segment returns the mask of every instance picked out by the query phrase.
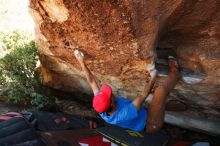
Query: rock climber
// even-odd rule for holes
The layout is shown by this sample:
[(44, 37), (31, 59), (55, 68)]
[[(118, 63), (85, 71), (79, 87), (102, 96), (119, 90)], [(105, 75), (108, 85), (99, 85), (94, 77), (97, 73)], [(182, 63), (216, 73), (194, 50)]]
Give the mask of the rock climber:
[(151, 90), (153, 85), (154, 85), (156, 76), (157, 76), (157, 72), (155, 68), (151, 68), (149, 71), (151, 76), (149, 82), (145, 85), (144, 89), (141, 94), (132, 100), (117, 96), (113, 95), (111, 87), (107, 85), (103, 85), (99, 88), (92, 74), (85, 63), (85, 58), (83, 53), (78, 50), (74, 51), (75, 56), (79, 63), (93, 92), (94, 96), (93, 101), (93, 107), (97, 113), (98, 112), (102, 119), (106, 121), (107, 123), (130, 129), (136, 131), (141, 131), (145, 130), (149, 133), (153, 133), (159, 131), (163, 124), (164, 120), (165, 108), (166, 104), (166, 100), (169, 93), (176, 85), (180, 78), (180, 73), (178, 69), (178, 65), (175, 56), (169, 56), (168, 62), (169, 66), (170, 72), (168, 76), (162, 84), (155, 88), (152, 100), (147, 109), (143, 105)]

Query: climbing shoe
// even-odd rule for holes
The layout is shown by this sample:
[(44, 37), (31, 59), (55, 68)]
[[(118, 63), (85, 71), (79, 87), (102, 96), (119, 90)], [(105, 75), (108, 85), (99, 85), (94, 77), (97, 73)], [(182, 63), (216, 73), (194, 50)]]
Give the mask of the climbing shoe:
[(177, 59), (173, 56), (168, 56), (168, 63), (170, 71), (170, 72), (179, 71), (179, 67), (177, 61)]

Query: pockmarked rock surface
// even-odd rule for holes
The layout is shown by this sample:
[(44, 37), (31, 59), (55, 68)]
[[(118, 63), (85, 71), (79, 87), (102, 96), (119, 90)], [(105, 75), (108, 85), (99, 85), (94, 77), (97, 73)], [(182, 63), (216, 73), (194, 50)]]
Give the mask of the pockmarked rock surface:
[[(30, 12), (36, 24), (36, 42), (39, 48), (41, 67), (41, 71), (44, 83), (54, 88), (72, 92), (79, 91), (91, 94), (92, 93), (81, 70), (79, 65), (73, 54), (74, 49), (80, 49), (87, 58), (86, 63), (93, 73), (99, 84), (107, 84), (111, 85), (115, 94), (130, 98), (134, 98), (138, 96), (148, 82), (149, 74), (147, 71), (147, 65), (151, 63), (155, 63), (156, 57), (156, 48), (174, 48), (177, 52), (179, 64), (182, 69), (189, 73), (190, 77), (183, 78), (172, 92), (169, 98), (174, 98), (185, 102), (191, 110), (188, 112), (195, 111), (197, 116), (210, 117), (220, 117), (220, 0), (214, 0), (129, 0), (45, 0), (30, 0)], [(160, 77), (157, 82), (162, 81)]]

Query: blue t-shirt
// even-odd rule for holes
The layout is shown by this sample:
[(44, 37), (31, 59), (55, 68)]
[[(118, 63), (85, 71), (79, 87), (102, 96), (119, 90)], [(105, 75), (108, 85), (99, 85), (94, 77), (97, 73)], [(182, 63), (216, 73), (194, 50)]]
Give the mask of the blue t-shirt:
[(107, 123), (119, 126), (124, 128), (128, 128), (137, 131), (141, 131), (145, 128), (147, 116), (147, 110), (143, 107), (142, 106), (138, 112), (136, 108), (133, 104), (131, 100), (120, 97), (116, 97), (115, 100), (117, 104), (115, 113), (109, 116), (106, 112), (100, 113), (100, 115)]

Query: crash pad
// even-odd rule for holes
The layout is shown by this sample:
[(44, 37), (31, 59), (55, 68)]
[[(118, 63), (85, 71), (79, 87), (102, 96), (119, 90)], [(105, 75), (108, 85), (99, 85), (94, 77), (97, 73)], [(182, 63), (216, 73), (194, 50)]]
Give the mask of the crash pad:
[(131, 129), (127, 129), (112, 125), (108, 125), (108, 126), (97, 128), (96, 131), (105, 137), (119, 145), (132, 146), (165, 146), (168, 141), (168, 136), (160, 132), (152, 134), (149, 134), (143, 131), (139, 132), (130, 130)]
[(45, 144), (41, 140), (37, 133), (24, 118), (20, 117), (13, 117), (9, 119), (1, 122), (0, 123), (0, 146), (45, 146)]

